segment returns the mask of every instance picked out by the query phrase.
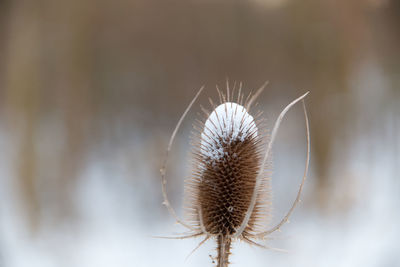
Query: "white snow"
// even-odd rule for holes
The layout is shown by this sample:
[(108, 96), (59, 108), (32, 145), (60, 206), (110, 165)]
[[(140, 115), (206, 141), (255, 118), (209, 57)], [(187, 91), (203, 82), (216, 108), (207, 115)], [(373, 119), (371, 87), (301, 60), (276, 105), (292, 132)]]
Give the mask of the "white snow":
[(219, 159), (224, 156), (225, 152), (220, 142), (227, 143), (238, 139), (242, 141), (253, 133), (255, 137), (258, 133), (258, 130), (256, 126), (254, 118), (250, 115), (244, 107), (236, 103), (230, 102), (225, 102), (217, 107), (209, 116), (205, 123), (204, 129), (201, 135), (201, 152), (203, 155), (212, 159)]
[[(161, 194), (155, 171), (158, 161), (143, 159), (143, 152), (154, 144), (154, 137), (136, 127), (131, 137), (124, 141), (124, 146), (111, 146), (106, 157), (99, 153), (92, 153), (82, 172), (76, 179), (77, 183), (72, 195), (79, 220), (55, 226), (53, 217), (41, 217), (45, 224), (34, 238), (30, 237), (25, 228), (21, 191), (17, 186), (12, 154), (15, 146), (10, 136), (6, 136), (0, 121), (0, 147), (4, 148), (0, 154), (0, 267), (156, 267), (196, 267), (213, 266), (209, 255), (216, 256), (215, 240), (210, 240), (202, 246), (185, 262), (186, 257), (201, 242), (201, 238), (178, 240), (152, 238), (152, 236), (169, 236), (184, 232), (185, 228), (177, 225), (161, 204)], [(289, 224), (264, 244), (273, 247), (289, 250), (289, 253), (280, 253), (251, 246), (243, 242), (235, 242), (232, 247), (231, 267), (264, 267), (268, 266), (279, 267), (295, 266), (300, 267), (400, 267), (399, 246), (400, 226), (399, 200), (398, 157), (393, 157), (400, 147), (396, 133), (400, 130), (399, 126), (391, 123), (395, 118), (383, 113), (382, 130), (357, 138), (358, 142), (351, 142), (353, 153), (333, 154), (333, 172), (340, 178), (350, 171), (352, 179), (333, 180), (332, 187), (342, 183), (345, 189), (354, 184), (355, 199), (349, 202), (347, 212), (340, 210), (332, 213), (329, 209), (321, 213), (312, 208), (313, 186), (316, 178), (312, 171), (305, 187), (304, 201), (297, 207)], [(275, 160), (275, 174), (272, 180), (274, 192), (274, 221), (278, 222), (290, 206), (299, 184), (289, 177), (303, 170), (303, 162), (298, 160), (304, 155), (304, 143), (295, 141), (301, 138), (296, 131), (283, 140), (278, 138)], [(186, 154), (178, 152), (179, 157), (174, 158), (176, 173), (184, 172), (179, 162), (184, 161)], [(189, 149), (186, 140), (180, 138), (177, 147), (185, 151)], [(174, 206), (182, 214), (180, 197), (175, 198)], [(291, 133), (291, 124), (285, 123), (281, 132)], [(47, 140), (52, 140), (53, 132), (48, 131)], [(348, 164), (344, 166), (337, 161), (339, 157)], [(171, 184), (180, 186), (180, 181), (175, 181)], [(133, 152), (129, 141), (136, 146)], [(157, 153), (165, 152), (161, 147)]]

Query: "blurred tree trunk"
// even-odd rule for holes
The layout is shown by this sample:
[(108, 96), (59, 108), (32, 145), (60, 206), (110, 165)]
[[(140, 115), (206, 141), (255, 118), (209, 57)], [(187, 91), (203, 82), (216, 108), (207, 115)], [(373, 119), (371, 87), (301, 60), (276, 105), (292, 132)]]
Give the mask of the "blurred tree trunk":
[(41, 208), (39, 204), (38, 187), (37, 166), (36, 127), (39, 121), (42, 81), (42, 75), (40, 66), (42, 57), (40, 48), (42, 44), (40, 1), (16, 1), (11, 4), (10, 13), (10, 18), (6, 48), (7, 51), (5, 77), (6, 88), (5, 95), (7, 121), (10, 131), (11, 137), (15, 139), (15, 143), (18, 151), (16, 161), (16, 171), (23, 201), (26, 207), (27, 214), (31, 229), (34, 233), (40, 225), (40, 214)]
[(339, 152), (346, 158), (351, 141), (345, 132), (350, 131), (355, 118), (352, 114), (351, 92), (350, 79), (359, 57), (365, 55), (368, 37), (365, 7), (366, 3), (364, 0), (341, 1), (327, 0), (322, 1), (316, 0), (309, 0), (305, 1), (292, 1), (290, 6), (289, 19), (292, 26), (293, 44), (291, 48), (302, 65), (297, 71), (301, 73), (306, 83), (300, 86), (307, 88), (311, 91), (310, 100), (310, 114), (312, 135), (314, 167), (316, 171), (317, 187), (314, 195), (318, 198), (315, 202), (322, 210), (326, 210), (331, 204), (334, 186), (340, 185), (343, 195), (349, 192), (345, 181), (336, 175), (332, 175), (332, 163), (339, 161), (345, 171), (346, 167), (346, 162), (339, 158), (335, 158), (333, 153), (337, 151), (334, 146), (338, 143), (341, 147)]

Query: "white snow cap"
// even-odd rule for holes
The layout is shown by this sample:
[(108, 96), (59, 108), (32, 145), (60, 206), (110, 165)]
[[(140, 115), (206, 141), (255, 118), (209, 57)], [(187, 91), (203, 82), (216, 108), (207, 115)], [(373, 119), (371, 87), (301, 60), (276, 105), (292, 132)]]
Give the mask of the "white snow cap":
[(226, 144), (238, 139), (244, 141), (249, 135), (258, 136), (258, 130), (254, 119), (247, 111), (244, 107), (236, 103), (230, 102), (225, 102), (217, 107), (209, 116), (205, 123), (204, 129), (201, 135), (201, 148), (200, 150), (203, 155), (212, 159), (219, 159), (223, 157), (226, 152), (223, 150), (222, 143)]

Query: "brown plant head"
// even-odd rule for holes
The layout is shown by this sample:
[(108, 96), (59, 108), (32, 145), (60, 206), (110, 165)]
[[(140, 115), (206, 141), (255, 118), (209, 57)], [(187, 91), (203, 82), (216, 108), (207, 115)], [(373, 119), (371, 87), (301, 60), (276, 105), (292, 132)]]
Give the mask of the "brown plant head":
[[(270, 216), (269, 186), (267, 173), (261, 165), (266, 137), (265, 127), (260, 111), (254, 118), (246, 108), (253, 98), (248, 97), (247, 101), (243, 104), (243, 97), (239, 91), (237, 98), (230, 94), (224, 95), (220, 92), (222, 101), (217, 107), (211, 100), (213, 112), (204, 111), (206, 117), (196, 123), (192, 137), (193, 153), (193, 175), (186, 181), (185, 190), (185, 197), (186, 217), (193, 227), (212, 236), (233, 236), (244, 220), (253, 195), (257, 177), (259, 172), (263, 172), (262, 183), (258, 189), (257, 200), (248, 224), (242, 234), (255, 234), (261, 231), (267, 220)], [(226, 98), (230, 95), (230, 99)]]
[[(204, 87), (202, 87), (187, 108), (178, 122), (169, 142), (165, 159), (161, 170), (163, 202), (177, 222), (192, 231), (188, 236), (175, 237), (181, 239), (205, 235), (205, 239), (197, 246), (195, 250), (210, 238), (215, 238), (217, 242), (217, 267), (228, 267), (231, 244), (233, 240), (240, 239), (250, 244), (268, 248), (255, 242), (254, 239), (263, 239), (268, 235), (282, 227), (287, 221), (299, 201), (308, 169), (310, 147), (309, 128), (304, 99), (307, 93), (291, 102), (281, 113), (275, 123), (269, 139), (267, 137), (265, 124), (261, 116), (263, 112), (258, 112), (254, 116), (250, 114), (253, 103), (266, 85), (265, 83), (254, 95), (249, 95), (245, 101), (241, 92), (242, 84), (240, 84), (238, 93), (235, 97), (234, 90), (230, 91), (228, 81), (226, 95), (217, 88), (219, 95), (219, 102), (217, 106), (210, 98), (211, 112), (203, 108), (204, 118), (196, 122), (192, 136), (193, 172), (190, 178), (185, 181), (185, 200), (186, 222), (178, 218), (167, 197), (165, 173), (168, 155), (177, 132), (184, 118)], [(269, 230), (265, 231), (266, 224), (271, 217), (269, 195), (269, 182), (267, 168), (272, 146), (281, 122), (288, 110), (299, 101), (303, 101), (303, 108), (306, 121), (307, 137), (307, 153), (306, 166), (297, 196), (290, 209), (280, 222)]]

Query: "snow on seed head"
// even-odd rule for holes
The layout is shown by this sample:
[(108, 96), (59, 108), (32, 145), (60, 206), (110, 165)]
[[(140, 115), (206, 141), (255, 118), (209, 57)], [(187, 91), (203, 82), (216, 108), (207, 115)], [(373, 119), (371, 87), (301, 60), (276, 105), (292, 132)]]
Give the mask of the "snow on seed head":
[(217, 160), (223, 157), (225, 153), (223, 146), (225, 144), (230, 144), (231, 142), (239, 140), (243, 142), (246, 138), (252, 136), (254, 137), (258, 135), (258, 130), (254, 119), (247, 111), (244, 107), (236, 103), (230, 102), (225, 102), (217, 107), (209, 116), (205, 123), (203, 132), (201, 134), (201, 152), (204, 156), (213, 160)]

